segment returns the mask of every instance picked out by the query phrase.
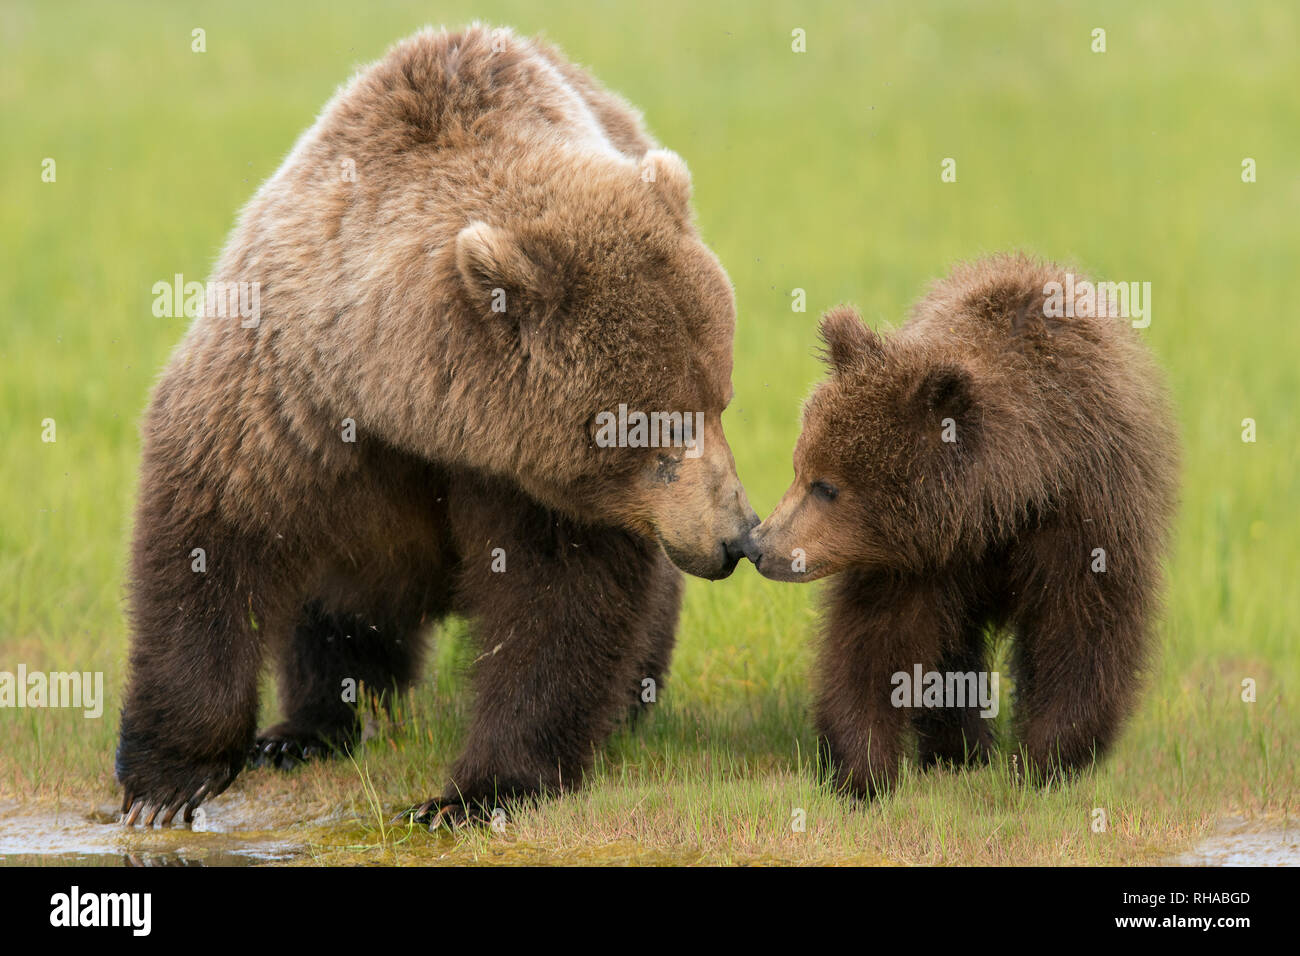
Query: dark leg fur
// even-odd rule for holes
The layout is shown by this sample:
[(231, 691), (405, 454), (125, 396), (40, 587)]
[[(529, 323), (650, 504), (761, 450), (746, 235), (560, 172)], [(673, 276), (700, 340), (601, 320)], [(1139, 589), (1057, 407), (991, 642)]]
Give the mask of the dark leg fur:
[[(662, 553), (652, 569), (652, 574), (646, 583), (650, 603), (645, 632), (645, 643), (640, 653), (640, 663), (634, 675), (631, 703), (626, 714), (630, 722), (635, 722), (650, 708), (656, 705), (664, 690), (675, 642), (683, 589), (682, 575)], [(653, 681), (655, 703), (645, 700), (647, 688), (644, 682), (648, 679)]]
[[(1017, 681), (1016, 721), (1027, 770), (1036, 782), (1059, 778), (1088, 765), (1104, 754), (1114, 739), (1135, 698), (1147, 649), (1146, 618), (1158, 574), (1157, 559), (1140, 560), (1142, 538), (1137, 535), (1127, 548), (1114, 541), (1097, 541), (1057, 520), (1024, 542), (1013, 562), (1017, 602), (1012, 622), (1016, 637), (1015, 662)], [(1106, 547), (1109, 569), (1094, 573), (1090, 567), (1092, 547)], [(1077, 555), (1077, 561), (1062, 565), (1062, 555)]]
[[(343, 677), (355, 677), (377, 691), (408, 684), (418, 663), (417, 627), (423, 613), (447, 606), (450, 584), (444, 477), (431, 466), (381, 448), (359, 445), (356, 453), (366, 464), (327, 492), (318, 487), (312, 492), (334, 504), (326, 513), (305, 497), (282, 488), (243, 526), (220, 516), (196, 478), (170, 471), (168, 453), (150, 449), (146, 454), (133, 559), (131, 673), (124, 703), (116, 764), (128, 823), (167, 823), (183, 808), (186, 821), (198, 805), (228, 787), (247, 760), (256, 729), (258, 686), (265, 647), (271, 641), (281, 652), (288, 721), (271, 731), (279, 751), (347, 737), (354, 717), (341, 698)], [(329, 596), (308, 619), (298, 620), (308, 594)], [(206, 550), (206, 571), (193, 571), (191, 551)]]
[[(335, 556), (328, 569), (319, 573), (293, 631), (278, 649), (281, 704), (288, 719), (260, 733), (250, 756), (255, 764), (288, 768), (307, 758), (348, 751), (357, 741), (362, 709), (376, 696), (388, 708), (418, 680), (425, 643), (425, 630), (443, 618), (451, 606), (455, 555), (450, 542), (446, 476), (434, 469), (394, 454), (383, 454), (372, 466), (389, 484), (357, 492), (366, 501), (363, 520), (344, 525), (348, 532), (331, 549)], [(344, 681), (357, 690), (356, 702), (344, 701)]]
[[(168, 823), (180, 810), (187, 821), (201, 802), (224, 791), (242, 767), (255, 730), (264, 635), (282, 623), (285, 610), (273, 596), (285, 593), (283, 554), (254, 542), (211, 516), (195, 521), (175, 520), (167, 493), (153, 490), (142, 501), (139, 521), (153, 533), (137, 543), (133, 567), (135, 585), (131, 610), (134, 638), (130, 656), (130, 676), (122, 716), (115, 772), (124, 789), (123, 811), (129, 823)], [(206, 550), (206, 572), (192, 571), (191, 550), (200, 547)]]
[[(623, 531), (578, 525), (531, 502), (505, 484), (467, 477), (452, 488), (453, 528), (462, 562), (459, 597), (473, 621), (482, 650), (475, 672), (476, 701), (466, 749), (454, 765), (448, 790), (416, 811), (417, 819), (488, 813), (502, 801), (576, 787), (625, 708), (650, 644), (648, 627), (654, 598), (645, 583), (663, 561), (658, 547)], [(492, 551), (499, 547), (506, 551), (506, 572), (492, 572)], [(658, 615), (658, 647), (663, 649), (666, 614)]]
[(963, 636), (965, 624), (962, 602), (956, 588), (921, 579), (898, 579), (846, 571), (835, 583), (829, 601), (825, 634), (819, 661), (819, 697), (816, 710), (819, 750), (839, 789), (860, 797), (870, 797), (890, 787), (897, 776), (914, 710), (891, 704), (892, 676), (899, 671), (911, 673), (916, 663), (924, 670), (938, 669), (944, 648), (953, 646)]
[[(987, 763), (994, 744), (990, 720), (981, 716), (979, 705), (968, 702), (968, 706), (947, 708), (921, 708), (913, 711), (913, 726), (917, 733), (920, 767), (927, 769), (941, 763), (956, 766)], [(968, 621), (958, 644), (945, 650), (936, 669), (942, 673), (984, 673), (987, 668), (984, 627), (976, 615)]]
[[(386, 707), (391, 707), (395, 696), (405, 692), (417, 679), (423, 648), (419, 608), (412, 607), (403, 616), (388, 608), (383, 616), (329, 612), (318, 600), (307, 604), (282, 657), (280, 669), (281, 703), (289, 718), (259, 734), (250, 755), (253, 765), (271, 765), (286, 769), (309, 758), (349, 751), (358, 738), (358, 720), (356, 705), (344, 699), (344, 681), (353, 681), (358, 694), (377, 695)], [(363, 697), (356, 696), (357, 704), (367, 703)]]

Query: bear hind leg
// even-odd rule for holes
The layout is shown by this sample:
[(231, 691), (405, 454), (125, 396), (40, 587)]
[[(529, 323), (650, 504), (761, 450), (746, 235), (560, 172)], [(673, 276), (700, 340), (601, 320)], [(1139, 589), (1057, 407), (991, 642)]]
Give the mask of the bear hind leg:
[[(1022, 579), (1016, 590), (1026, 596), (1012, 615), (1015, 635), (1016, 721), (1021, 750), (1031, 780), (1042, 782), (1065, 778), (1105, 755), (1133, 705), (1140, 682), (1139, 672), (1146, 660), (1152, 584), (1138, 575), (1156, 562), (1134, 560), (1119, 546), (1106, 549), (1112, 561), (1108, 572), (1091, 571), (1088, 547), (1063, 545), (1057, 536), (1044, 535), (1023, 556)], [(1083, 554), (1075, 566), (1060, 566), (1060, 554)]]
[(394, 703), (418, 679), (425, 643), (423, 626), (442, 616), (444, 607), (431, 610), (417, 603), (385, 607), (383, 613), (361, 613), (328, 608), (320, 599), (307, 602), (279, 661), (279, 684), (285, 720), (258, 733), (249, 754), (250, 765), (289, 769), (306, 760), (348, 753), (361, 740), (365, 706), (371, 699), (391, 711)]

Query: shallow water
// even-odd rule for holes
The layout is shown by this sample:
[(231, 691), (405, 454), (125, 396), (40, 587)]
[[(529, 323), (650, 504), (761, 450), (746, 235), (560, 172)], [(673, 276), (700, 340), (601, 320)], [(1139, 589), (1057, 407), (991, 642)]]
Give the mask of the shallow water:
[(127, 830), (118, 823), (120, 815), (108, 806), (92, 812), (72, 811), (25, 810), (15, 806), (0, 806), (0, 865), (153, 866), (245, 866), (288, 862), (306, 852), (306, 848), (286, 839), (283, 833), (252, 830), (208, 817), (203, 830), (180, 828)]
[[(374, 863), (394, 862), (409, 865), (485, 864), (688, 865), (699, 861), (696, 855), (648, 854), (635, 844), (575, 850), (560, 857), (546, 851), (512, 844), (489, 848), (473, 859), (457, 851), (454, 837), (422, 839), (397, 853), (367, 845), (371, 837), (352, 820), (326, 819), (267, 830), (267, 807), (235, 796), (223, 799), (220, 811), (211, 812), (200, 821), (201, 828), (127, 829), (120, 825), (116, 808), (107, 805), (89, 813), (0, 804), (0, 866), (233, 866)], [(1285, 821), (1226, 818), (1196, 847), (1167, 860), (1168, 865), (1221, 866), (1300, 866), (1300, 829)], [(780, 866), (783, 860), (760, 861)]]
[(1278, 821), (1249, 821), (1239, 817), (1229, 817), (1221, 821), (1206, 839), (1196, 847), (1176, 857), (1172, 862), (1176, 865), (1201, 866), (1300, 866), (1300, 829), (1293, 824), (1289, 826), (1279, 825)]

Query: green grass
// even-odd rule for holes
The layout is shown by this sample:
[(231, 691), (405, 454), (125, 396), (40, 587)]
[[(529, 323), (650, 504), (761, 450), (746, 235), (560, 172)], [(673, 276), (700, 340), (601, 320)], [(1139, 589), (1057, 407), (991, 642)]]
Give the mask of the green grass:
[[(818, 311), (852, 300), (872, 324), (898, 323), (926, 283), (955, 259), (1013, 247), (1074, 263), (1104, 278), (1152, 282), (1155, 318), (1145, 335), (1168, 372), (1186, 445), (1183, 496), (1159, 660), (1140, 708), (1108, 763), (1062, 791), (1025, 791), (1003, 762), (972, 773), (909, 774), (895, 793), (870, 807), (853, 808), (812, 783), (809, 667), (817, 629), (817, 588), (765, 583), (747, 565), (725, 583), (690, 581), (670, 685), (649, 721), (610, 743), (586, 789), (522, 812), (503, 835), (485, 831), (449, 838), (380, 829), (374, 807), (395, 809), (439, 790), (467, 722), (469, 648), (453, 624), (399, 725), (385, 722), (360, 757), (281, 776), (248, 772), (232, 790), (280, 815), (342, 813), (339, 831), (310, 835), (319, 859), (621, 861), (1126, 862), (1154, 860), (1192, 840), (1222, 813), (1295, 814), (1300, 537), (1296, 513), (1300, 330), (1294, 312), (1300, 193), (1296, 6), (1286, 3), (1020, 4), (980, 11), (967, 4), (552, 4), (475, 2), (346, 5), (7, 3), (0, 10), (0, 260), (0, 471), (0, 668), (103, 670), (109, 695), (103, 720), (55, 710), (0, 710), (0, 799), (34, 807), (94, 807), (113, 802), (112, 754), (127, 638), (122, 615), (123, 573), (138, 451), (137, 418), (184, 321), (151, 316), (151, 285), (176, 273), (204, 276), (238, 210), (352, 69), (427, 22), (457, 24), (478, 18), (544, 34), (643, 109), (654, 134), (691, 164), (700, 228), (729, 270), (739, 297), (734, 403), (725, 423), (751, 501), (766, 514), (788, 482), (800, 402), (821, 373), (812, 353)], [(1106, 28), (1108, 53), (1090, 52), (1092, 28)], [(192, 28), (207, 30), (207, 53), (190, 53)], [(943, 158), (957, 159), (958, 182), (940, 183)], [(1258, 183), (1241, 182), (1242, 158), (1258, 161)], [(42, 158), (57, 160), (57, 183), (40, 181)], [(807, 53), (790, 52), (793, 28), (807, 30)], [(806, 289), (808, 312), (792, 313), (790, 291)], [(1257, 703), (1239, 700), (1245, 677), (1258, 681)], [(41, 442), (42, 419), (57, 420), (57, 442)], [(1258, 442), (1240, 440), (1245, 417), (1258, 422)], [(791, 832), (793, 808), (807, 811), (806, 833)], [(1091, 831), (1095, 807), (1107, 811), (1107, 831)]]

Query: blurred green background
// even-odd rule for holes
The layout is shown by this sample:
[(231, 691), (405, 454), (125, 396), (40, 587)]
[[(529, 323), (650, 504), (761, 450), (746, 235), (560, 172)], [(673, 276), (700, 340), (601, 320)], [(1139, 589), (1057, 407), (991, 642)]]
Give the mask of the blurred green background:
[[(61, 711), (0, 711), (0, 799), (19, 805), (112, 802), (111, 760), (126, 644), (122, 580), (137, 462), (139, 413), (185, 320), (153, 318), (151, 285), (176, 273), (205, 277), (237, 212), (350, 73), (420, 26), (486, 21), (547, 38), (642, 110), (652, 133), (691, 165), (700, 230), (728, 268), (738, 296), (734, 397), (725, 425), (752, 502), (765, 515), (788, 483), (800, 404), (822, 372), (813, 355), (818, 312), (850, 300), (873, 326), (901, 323), (911, 302), (956, 259), (1014, 247), (1069, 263), (1102, 279), (1152, 282), (1154, 320), (1144, 334), (1168, 373), (1186, 446), (1184, 486), (1160, 660), (1140, 711), (1106, 767), (1065, 793), (1025, 796), (999, 770), (909, 778), (895, 798), (857, 812), (816, 791), (799, 767), (810, 751), (808, 667), (816, 632), (818, 588), (765, 583), (746, 565), (725, 583), (690, 582), (670, 689), (647, 728), (615, 739), (588, 791), (524, 815), (512, 838), (556, 853), (628, 839), (672, 853), (696, 846), (704, 858), (831, 859), (855, 854), (902, 860), (1129, 859), (1188, 842), (1222, 812), (1293, 813), (1296, 787), (1298, 561), (1296, 264), (1300, 257), (1299, 7), (1291, 3), (617, 3), (6, 3), (0, 7), (0, 330), (0, 668), (104, 670), (110, 699), (99, 722)], [(365, 758), (380, 800), (394, 803), (434, 793), (464, 727), (467, 651), (453, 625), (404, 724), (387, 728)], [(326, 808), (359, 798), (355, 769), (309, 767), (285, 783), (262, 771), (236, 784), (255, 797), (283, 787)], [(1088, 811), (1115, 806), (1109, 836), (1089, 835)], [(789, 834), (792, 805), (811, 807), (808, 834)], [(482, 836), (462, 838), (455, 853), (480, 853)], [(1242, 679), (1257, 680), (1258, 701), (1240, 701)], [(957, 182), (940, 182), (940, 163), (955, 158)], [(192, 29), (206, 30), (206, 53), (191, 53)], [(1258, 442), (1242, 442), (1242, 419), (1257, 421)], [(57, 420), (57, 442), (40, 441), (44, 418)], [(791, 311), (793, 289), (806, 289), (808, 312)], [(57, 161), (57, 181), (41, 181), (44, 158)], [(1246, 157), (1256, 161), (1258, 182), (1241, 181)], [(1106, 52), (1092, 52), (1094, 28), (1106, 30)], [(793, 30), (806, 31), (806, 53), (792, 52)]]

